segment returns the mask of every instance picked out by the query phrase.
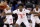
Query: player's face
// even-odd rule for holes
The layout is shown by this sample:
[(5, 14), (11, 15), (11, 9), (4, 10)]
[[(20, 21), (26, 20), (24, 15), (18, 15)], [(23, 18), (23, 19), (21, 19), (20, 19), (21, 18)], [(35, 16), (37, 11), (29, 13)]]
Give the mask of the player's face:
[(12, 7), (12, 4), (10, 4), (10, 7)]
[(19, 6), (19, 9), (22, 9), (23, 7), (24, 6)]
[(38, 6), (37, 4), (36, 9), (40, 7)]

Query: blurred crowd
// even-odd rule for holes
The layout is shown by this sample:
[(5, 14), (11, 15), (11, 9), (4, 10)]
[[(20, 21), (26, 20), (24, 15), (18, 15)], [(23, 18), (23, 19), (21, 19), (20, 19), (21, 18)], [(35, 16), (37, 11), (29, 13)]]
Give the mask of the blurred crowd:
[[(33, 11), (34, 8), (36, 8), (36, 5), (39, 5), (39, 8), (40, 8), (40, 0), (0, 0), (0, 5), (1, 3), (5, 2), (4, 4), (5, 4), (5, 8), (2, 8), (0, 7), (0, 14), (1, 14), (1, 9), (3, 9), (2, 12), (3, 12), (4, 9), (6, 8), (6, 3), (8, 7), (7, 10), (11, 9), (11, 12), (13, 12), (15, 10), (18, 9), (19, 4), (23, 4), (24, 8), (26, 8), (26, 9), (29, 8), (28, 10)], [(15, 26), (15, 22), (17, 22), (15, 20), (17, 20), (17, 19), (13, 19), (13, 23), (12, 24), (9, 24), (12, 25), (14, 27)], [(7, 17), (5, 15), (3, 15), (4, 17), (3, 17), (4, 19), (1, 20), (4, 20), (2, 27), (3, 26), (6, 19), (4, 17)], [(22, 23), (21, 25), (24, 27), (26, 26)], [(8, 24), (5, 25), (10, 26)], [(1, 18), (1, 15), (0, 15), (0, 18)], [(13, 16), (13, 14), (12, 15)], [(0, 26), (1, 27), (1, 25)], [(31, 9), (30, 9), (31, 8)], [(4, 13), (5, 14), (5, 13)], [(30, 14), (29, 14), (30, 15)], [(5, 19), (5, 20), (4, 20)], [(1, 22), (0, 22), (1, 23)]]
[(40, 0), (0, 0), (0, 3), (2, 1), (6, 1), (9, 6), (11, 7), (12, 11), (18, 8), (18, 6), (20, 3), (24, 3), (23, 4), (25, 7), (28, 2), (32, 3), (32, 4), (34, 8), (36, 4), (40, 5)]

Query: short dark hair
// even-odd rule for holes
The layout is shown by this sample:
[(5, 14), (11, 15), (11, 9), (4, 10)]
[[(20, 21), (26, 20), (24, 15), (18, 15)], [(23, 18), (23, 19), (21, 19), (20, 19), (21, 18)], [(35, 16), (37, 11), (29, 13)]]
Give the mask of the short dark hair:
[(18, 7), (21, 6), (23, 7), (24, 5), (23, 4), (19, 4)]
[(37, 3), (36, 6), (39, 6)]

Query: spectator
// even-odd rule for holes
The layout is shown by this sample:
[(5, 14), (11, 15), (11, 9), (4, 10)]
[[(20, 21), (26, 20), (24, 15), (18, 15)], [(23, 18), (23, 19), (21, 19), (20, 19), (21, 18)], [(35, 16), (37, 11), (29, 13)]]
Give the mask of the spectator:
[(11, 11), (12, 13), (14, 9), (15, 11), (13, 3), (11, 1), (10, 6)]
[(14, 0), (13, 7), (14, 5), (14, 10), (16, 10), (16, 6), (17, 2), (15, 1)]
[(7, 0), (8, 5), (10, 1), (11, 0)]
[(1, 3), (1, 0), (0, 1)]
[(23, 3), (20, 1), (18, 1), (15, 5), (15, 9), (17, 9), (19, 4)]
[(15, 0), (10, 0), (10, 2), (13, 2)]
[(33, 9), (33, 4), (28, 1), (26, 4), (26, 8), (25, 6), (26, 10), (27, 8), (31, 8), (31, 12)]

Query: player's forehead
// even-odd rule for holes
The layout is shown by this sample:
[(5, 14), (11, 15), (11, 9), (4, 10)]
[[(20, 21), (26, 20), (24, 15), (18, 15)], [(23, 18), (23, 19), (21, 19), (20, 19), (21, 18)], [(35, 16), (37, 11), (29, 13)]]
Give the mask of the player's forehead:
[(19, 7), (23, 7), (23, 4), (19, 4)]
[(21, 7), (23, 6), (18, 6)]
[(36, 7), (39, 7), (39, 5), (36, 5)]

